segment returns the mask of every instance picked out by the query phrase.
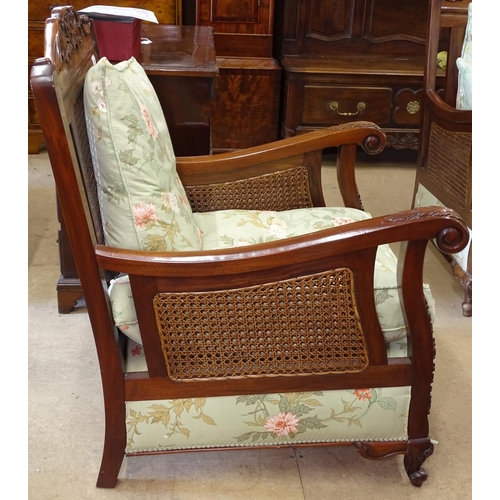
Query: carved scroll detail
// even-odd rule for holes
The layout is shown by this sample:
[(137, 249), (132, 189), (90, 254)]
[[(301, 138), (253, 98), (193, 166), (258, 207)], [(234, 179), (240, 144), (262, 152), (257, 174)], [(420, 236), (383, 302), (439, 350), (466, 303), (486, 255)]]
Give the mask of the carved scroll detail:
[(52, 19), (58, 20), (55, 24), (57, 31), (51, 50), (51, 54), (44, 54), (51, 59), (56, 71), (60, 71), (62, 65), (70, 61), (72, 56), (77, 52), (78, 48), (82, 46), (84, 37), (91, 35), (90, 19), (84, 15), (80, 16), (73, 7), (56, 8), (52, 12)]
[[(372, 155), (382, 152), (384, 146), (383, 142), (379, 136), (375, 135), (371, 135), (366, 137), (361, 145), (365, 152)], [(350, 130), (356, 128), (373, 128), (374, 124), (371, 122), (356, 122), (352, 122), (338, 125), (335, 127), (339, 130)], [(377, 127), (379, 131), (383, 134), (382, 128)]]
[(428, 476), (426, 471), (422, 467), (422, 465), (429, 456), (431, 456), (434, 450), (434, 446), (429, 438), (410, 440), (408, 443), (408, 450), (406, 456), (405, 454), (404, 463), (405, 469), (411, 482), (415, 486), (420, 487), (427, 478)]
[(446, 217), (451, 221), (459, 222), (461, 228), (456, 227), (456, 225), (440, 229), (437, 233), (435, 239), (436, 244), (440, 251), (447, 253), (457, 253), (464, 249), (468, 241), (469, 237), (468, 230), (463, 221), (456, 212), (450, 209), (438, 207), (419, 207), (421, 208), (408, 211), (392, 216), (388, 216), (384, 219), (390, 222), (398, 222), (422, 220), (437, 217)]
[(387, 216), (385, 219), (391, 222), (407, 221), (418, 220), (436, 217), (440, 217), (445, 216), (452, 219), (460, 221), (462, 220), (455, 212), (449, 209), (439, 207), (422, 207), (417, 210), (411, 210), (394, 215)]

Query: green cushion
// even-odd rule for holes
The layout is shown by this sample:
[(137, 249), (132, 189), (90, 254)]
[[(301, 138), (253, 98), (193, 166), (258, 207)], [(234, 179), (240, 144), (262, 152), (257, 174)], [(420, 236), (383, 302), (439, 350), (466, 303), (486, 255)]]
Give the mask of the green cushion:
[(134, 58), (114, 65), (104, 57), (87, 72), (84, 90), (84, 99), (87, 127), (100, 200), (106, 245), (130, 249), (161, 251), (197, 250), (201, 248), (201, 237), (184, 190), (176, 171), (175, 158), (169, 133), (162, 109), (156, 94), (143, 68)]

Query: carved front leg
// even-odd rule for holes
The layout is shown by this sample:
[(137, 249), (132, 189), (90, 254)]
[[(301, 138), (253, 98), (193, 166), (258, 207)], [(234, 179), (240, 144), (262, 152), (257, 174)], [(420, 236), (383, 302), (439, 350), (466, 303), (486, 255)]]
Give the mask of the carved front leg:
[(422, 465), (425, 461), (434, 451), (434, 446), (428, 437), (421, 439), (415, 439), (408, 442), (407, 452), (404, 458), (404, 465), (409, 478), (411, 482), (414, 486), (420, 487), (427, 478), (428, 476), (426, 471), (422, 467)]

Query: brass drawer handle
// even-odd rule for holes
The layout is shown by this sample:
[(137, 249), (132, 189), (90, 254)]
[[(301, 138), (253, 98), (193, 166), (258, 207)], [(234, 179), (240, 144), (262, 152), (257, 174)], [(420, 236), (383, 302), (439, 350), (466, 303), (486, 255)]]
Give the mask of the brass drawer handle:
[(358, 114), (358, 113), (366, 108), (366, 104), (363, 102), (358, 102), (357, 106), (357, 111), (355, 112), (339, 112), (338, 109), (339, 105), (338, 102), (334, 101), (330, 103), (330, 109), (337, 112), (338, 115), (343, 116), (354, 116)]

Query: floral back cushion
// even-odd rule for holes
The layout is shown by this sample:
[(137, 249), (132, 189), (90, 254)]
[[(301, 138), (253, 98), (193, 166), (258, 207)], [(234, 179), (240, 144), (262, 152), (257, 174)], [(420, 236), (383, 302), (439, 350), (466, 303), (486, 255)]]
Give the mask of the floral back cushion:
[(201, 246), (201, 235), (193, 217), (192, 211), (175, 166), (175, 158), (167, 125), (157, 95), (141, 65), (133, 58), (114, 65), (104, 57), (87, 72), (84, 90), (84, 100), (88, 134), (100, 200), (106, 245), (136, 250), (165, 251), (199, 250)]

